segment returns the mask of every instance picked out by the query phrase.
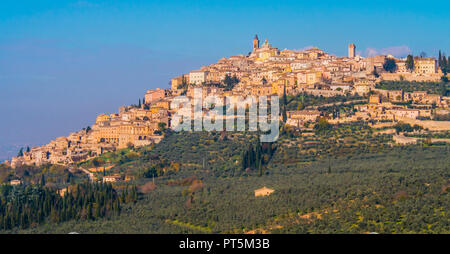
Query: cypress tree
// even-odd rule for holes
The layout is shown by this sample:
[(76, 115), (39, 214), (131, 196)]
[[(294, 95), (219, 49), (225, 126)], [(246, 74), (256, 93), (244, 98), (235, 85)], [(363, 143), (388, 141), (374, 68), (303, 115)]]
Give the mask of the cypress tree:
[(258, 143), (256, 147), (256, 161), (259, 165), (259, 163), (261, 160), (261, 150), (260, 143)]
[(138, 197), (138, 194), (136, 185), (133, 185), (133, 201), (137, 201)]
[(446, 62), (446, 74), (449, 73), (450, 73), (450, 56), (449, 56), (447, 61)]
[(90, 220), (92, 219), (92, 206), (90, 203), (87, 208), (87, 219)]
[(329, 165), (328, 170), (328, 174), (331, 174), (331, 158), (329, 158)]
[(261, 176), (262, 176), (262, 167), (261, 163), (262, 165), (261, 161), (257, 164), (259, 164), (258, 167), (258, 173), (259, 171), (258, 175)]
[(412, 55), (408, 55), (406, 60), (406, 64), (405, 62), (407, 70), (409, 70), (411, 73), (414, 69), (414, 59)]
[(41, 176), (40, 184), (41, 186), (45, 186), (46, 182), (45, 181), (45, 177), (43, 173)]
[(95, 216), (96, 218), (100, 218), (101, 214), (100, 213), (100, 206), (98, 203), (95, 210)]
[(248, 155), (247, 153), (248, 157), (247, 155), (248, 159), (248, 167), (250, 167), (253, 163), (252, 151), (253, 149), (251, 143), (248, 149)]
[[(444, 55), (441, 61), (440, 67), (442, 72), (443, 72), (444, 76), (445, 75), (449, 72), (449, 65), (447, 60), (445, 56), (446, 55)], [(450, 61), (450, 58), (449, 59)]]
[(241, 154), (241, 166), (244, 171), (246, 168), (246, 158), (247, 160), (246, 155), (244, 150)]
[(287, 85), (284, 85), (283, 100), (283, 107), (282, 112), (283, 122), (286, 123), (287, 119), (287, 115), (286, 111), (287, 103), (286, 86)]

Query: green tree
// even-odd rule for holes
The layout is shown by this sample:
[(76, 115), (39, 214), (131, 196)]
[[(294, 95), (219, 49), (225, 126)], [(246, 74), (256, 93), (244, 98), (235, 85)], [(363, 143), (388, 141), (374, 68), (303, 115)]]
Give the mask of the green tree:
[(397, 68), (397, 66), (394, 59), (390, 58), (386, 58), (384, 63), (383, 66), (384, 70), (389, 72), (391, 73), (395, 72), (395, 71)]
[(449, 65), (446, 57), (445, 54), (444, 54), (439, 61), (439, 65), (441, 69), (441, 70), (445, 76), (448, 72), (449, 74)]
[(282, 114), (283, 122), (286, 123), (287, 119), (287, 112), (286, 114), (287, 103), (286, 86), (287, 85), (284, 85), (283, 98), (283, 105)]
[(318, 122), (316, 123), (318, 124), (315, 124), (314, 128), (317, 132), (321, 132), (325, 131), (330, 130), (332, 126), (328, 122), (323, 116), (322, 118), (320, 118)]
[(263, 77), (261, 81), (263, 85), (267, 84), (267, 81), (265, 77)]
[(448, 60), (445, 61), (445, 66), (447, 67), (447, 71), (446, 69), (445, 74), (450, 73), (450, 57), (449, 55)]
[(246, 151), (243, 151), (241, 154), (241, 164), (242, 170), (245, 170), (248, 166), (248, 159), (247, 161), (248, 157)]
[(223, 79), (223, 83), (225, 86), (225, 90), (232, 90), (237, 83), (239, 83), (239, 79), (234, 75), (232, 78), (230, 75), (226, 74), (224, 80)]
[(89, 202), (87, 209), (87, 219), (89, 220), (93, 219), (92, 206), (91, 202), (90, 204)]
[(165, 133), (166, 127), (166, 123), (162, 122), (159, 122), (158, 125), (158, 130), (163, 133), (164, 131)]
[(375, 67), (373, 71), (372, 70), (372, 75), (374, 75), (377, 79), (379, 76), (379, 75)]
[(410, 71), (411, 73), (414, 69), (414, 59), (412, 55), (408, 55), (406, 61), (406, 69)]
[(20, 157), (24, 156), (23, 155), (23, 148), (20, 148), (20, 149), (17, 156)]
[(40, 184), (41, 186), (45, 186), (46, 183), (44, 174), (42, 174), (41, 177)]
[[(399, 134), (401, 132), (410, 132), (414, 131), (414, 129), (410, 124), (406, 123), (398, 122), (400, 123), (398, 123), (394, 126), (394, 130), (395, 129), (397, 134)], [(416, 128), (417, 130), (417, 127)]]
[(328, 169), (327, 173), (330, 174), (331, 174), (331, 157), (329, 157), (328, 164)]
[(260, 161), (258, 164), (258, 175), (261, 176), (262, 176), (262, 164)]

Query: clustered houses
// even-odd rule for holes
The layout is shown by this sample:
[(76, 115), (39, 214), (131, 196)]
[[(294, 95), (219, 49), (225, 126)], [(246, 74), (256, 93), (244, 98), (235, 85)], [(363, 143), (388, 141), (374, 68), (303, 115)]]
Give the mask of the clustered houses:
[(373, 91), (379, 94), (387, 99), (387, 100), (395, 102), (404, 102), (411, 101), (417, 104), (421, 104), (434, 105), (438, 107), (446, 108), (449, 106), (448, 97), (443, 97), (437, 94), (429, 94), (425, 91), (405, 92), (401, 90), (391, 90), (373, 89)]
[(163, 121), (168, 127), (168, 110), (163, 108), (152, 108), (148, 110), (141, 108), (129, 108), (121, 107), (118, 114), (111, 114), (110, 116), (103, 114), (97, 117), (96, 123), (92, 126), (94, 141), (99, 144), (111, 145), (120, 148), (124, 148), (130, 145), (139, 146), (148, 145), (160, 139), (161, 135), (155, 135), (154, 133), (158, 128), (158, 124)]
[[(204, 96), (209, 94), (222, 95), (252, 95), (256, 96), (281, 95), (285, 92), (289, 95), (294, 95), (302, 92), (317, 96), (330, 97), (350, 94), (367, 95), (372, 91), (380, 95), (387, 102), (371, 103), (367, 105), (358, 105), (355, 113), (345, 119), (338, 119), (334, 121), (373, 120), (397, 120), (407, 118), (432, 117), (430, 104), (442, 108), (448, 108), (448, 99), (421, 91), (406, 93), (402, 91), (391, 91), (375, 89), (375, 84), (381, 80), (400, 80), (437, 81), (442, 75), (434, 58), (414, 58), (414, 70), (410, 71), (406, 66), (406, 59), (398, 59), (390, 55), (373, 56), (364, 58), (356, 54), (356, 47), (353, 43), (348, 46), (348, 57), (337, 57), (329, 54), (317, 48), (310, 48), (303, 50), (280, 50), (270, 44), (267, 39), (262, 45), (256, 35), (253, 42), (253, 51), (246, 55), (238, 55), (220, 59), (217, 63), (202, 68), (172, 79), (171, 86), (173, 94), (181, 94), (183, 90), (187, 96), (193, 96), (192, 92), (194, 87), (202, 87)], [(309, 121), (315, 121), (321, 114), (318, 110), (288, 111), (287, 125), (300, 126)], [(227, 75), (239, 78), (239, 82), (230, 92), (212, 85), (222, 82)], [(397, 70), (393, 73), (385, 72), (383, 66), (385, 60), (391, 58), (397, 63)], [(417, 105), (413, 108), (392, 103), (411, 101)]]
[[(443, 110), (448, 109), (450, 102), (449, 98), (420, 91), (409, 93), (375, 89), (375, 84), (381, 80), (401, 80), (434, 81), (439, 79), (442, 75), (434, 58), (414, 58), (414, 71), (409, 71), (406, 66), (406, 59), (397, 59), (390, 55), (374, 56), (364, 58), (356, 54), (356, 47), (353, 43), (348, 46), (348, 57), (340, 57), (331, 55), (318, 48), (310, 48), (302, 50), (280, 50), (270, 44), (267, 39), (262, 45), (256, 35), (252, 43), (253, 51), (246, 55), (237, 55), (221, 59), (216, 63), (201, 68), (171, 79), (171, 89), (148, 90), (145, 95), (144, 102), (140, 107), (132, 106), (119, 108), (119, 113), (99, 115), (92, 127), (52, 141), (46, 145), (33, 148), (20, 157), (13, 158), (10, 163), (12, 167), (24, 164), (40, 164), (45, 163), (68, 164), (93, 158), (106, 151), (111, 151), (131, 145), (140, 146), (158, 142), (162, 138), (158, 123), (164, 123), (166, 127), (170, 127), (170, 117), (177, 109), (170, 109), (171, 102), (180, 94), (193, 98), (195, 88), (201, 88), (203, 97), (210, 95), (225, 96), (262, 96), (305, 93), (317, 96), (330, 97), (351, 94), (366, 95), (370, 93), (376, 93), (370, 97), (368, 104), (355, 106), (356, 112), (348, 116), (339, 117), (333, 122), (361, 120), (397, 120), (406, 118), (431, 117), (431, 104)], [(307, 122), (314, 122), (318, 117), (328, 117), (317, 110), (287, 111), (287, 125), (302, 126)], [(383, 65), (388, 58), (394, 59), (397, 65), (396, 71), (392, 73), (383, 71)], [(413, 101), (416, 107), (407, 107), (398, 102)], [(235, 81), (232, 86), (225, 85), (226, 77)]]
[(369, 103), (364, 105), (356, 105), (355, 107), (359, 113), (354, 116), (361, 120), (388, 120), (399, 121), (405, 119), (416, 119), (419, 117), (431, 117), (431, 111), (430, 107), (420, 108), (408, 108), (404, 106), (397, 105), (390, 102), (383, 102), (381, 94), (379, 94), (369, 96)]
[[(203, 87), (212, 86), (223, 81), (226, 75), (238, 78), (240, 82), (230, 91), (222, 91), (226, 94), (253, 95), (259, 95), (283, 94), (285, 90), (288, 95), (303, 92), (319, 96), (331, 96), (344, 95), (349, 93), (363, 95), (368, 93), (380, 79), (389, 80), (397, 80), (401, 79), (412, 80), (439, 80), (442, 75), (434, 58), (414, 58), (415, 69), (410, 72), (406, 67), (406, 59), (397, 59), (390, 55), (384, 56), (376, 56), (364, 58), (355, 54), (356, 45), (350, 44), (348, 48), (349, 53), (348, 57), (337, 57), (317, 48), (310, 48), (303, 50), (280, 50), (270, 44), (267, 40), (260, 46), (260, 41), (256, 35), (253, 41), (253, 51), (246, 55), (238, 55), (220, 59), (217, 63), (202, 67), (198, 70), (171, 79), (171, 90), (173, 94), (180, 94), (189, 87)], [(383, 70), (383, 64), (387, 58), (393, 58), (397, 63), (398, 69), (393, 73), (388, 73)]]
[(301, 110), (297, 111), (287, 111), (287, 119), (286, 124), (289, 125), (298, 127), (302, 126), (307, 122), (314, 122), (321, 116), (321, 112), (317, 110)]
[(164, 123), (167, 127), (169, 124), (169, 110), (168, 103), (165, 103), (165, 96), (159, 96), (159, 92), (164, 90), (150, 90), (147, 95), (155, 92), (154, 98), (145, 96), (149, 102), (139, 107), (131, 106), (119, 108), (119, 113), (113, 113), (109, 115), (101, 114), (97, 117), (96, 122), (92, 127), (76, 132), (72, 133), (67, 137), (60, 137), (43, 146), (35, 147), (25, 152), (22, 157), (13, 157), (9, 165), (14, 168), (21, 165), (41, 165), (47, 163), (65, 165), (90, 159), (108, 151), (112, 151), (129, 146), (141, 146), (159, 142), (162, 138), (161, 133), (154, 131), (159, 131), (159, 123)]
[(95, 155), (103, 148), (93, 145), (93, 140), (88, 130), (83, 130), (81, 131), (72, 133), (67, 137), (60, 137), (43, 146), (35, 147), (24, 153), (22, 157), (14, 157), (11, 161), (11, 167), (15, 168), (24, 164), (28, 165), (33, 164), (40, 165), (45, 163), (58, 164), (65, 164), (80, 161)]

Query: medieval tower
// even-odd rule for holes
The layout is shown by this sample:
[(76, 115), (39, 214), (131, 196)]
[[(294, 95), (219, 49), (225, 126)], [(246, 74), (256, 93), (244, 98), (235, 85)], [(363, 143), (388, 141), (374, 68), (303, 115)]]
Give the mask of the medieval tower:
[(355, 56), (355, 52), (356, 48), (355, 44), (351, 43), (353, 44), (349, 44), (348, 47), (348, 57), (350, 58), (354, 58)]
[(257, 35), (255, 35), (253, 42), (253, 50), (255, 50), (259, 48), (259, 40)]

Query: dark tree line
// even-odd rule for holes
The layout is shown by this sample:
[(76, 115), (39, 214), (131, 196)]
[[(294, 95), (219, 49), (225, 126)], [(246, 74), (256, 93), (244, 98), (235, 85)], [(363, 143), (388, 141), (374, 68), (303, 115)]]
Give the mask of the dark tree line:
[(288, 103), (287, 101), (286, 86), (284, 85), (283, 95), (282, 110), (282, 115), (283, 123), (286, 123), (287, 119), (287, 113), (286, 111)]
[(445, 74), (450, 73), (450, 55), (447, 59), (444, 52), (444, 54), (439, 51), (438, 62), (440, 68), (444, 75), (447, 75)]
[(64, 196), (60, 196), (54, 189), (43, 187), (43, 185), (27, 186), (14, 186), (4, 185), (0, 187), (0, 230), (7, 230), (18, 227), (21, 228), (26, 228), (47, 222), (59, 222), (82, 219), (93, 220), (104, 217), (120, 214), (120, 208), (122, 203), (133, 202), (137, 200), (137, 188), (134, 186), (127, 188), (119, 195), (113, 188), (111, 184), (95, 183), (93, 184), (89, 182), (71, 186)]
[(401, 132), (410, 132), (417, 131), (423, 129), (423, 127), (416, 124), (412, 126), (410, 124), (406, 123), (399, 122), (394, 126), (394, 130), (395, 128), (397, 134)]
[(262, 175), (262, 166), (266, 165), (270, 160), (273, 154), (274, 150), (271, 143), (267, 143), (257, 142), (256, 145), (250, 144), (247, 149), (242, 152), (241, 159), (242, 170), (246, 170), (247, 168), (254, 169), (258, 169), (259, 175)]

